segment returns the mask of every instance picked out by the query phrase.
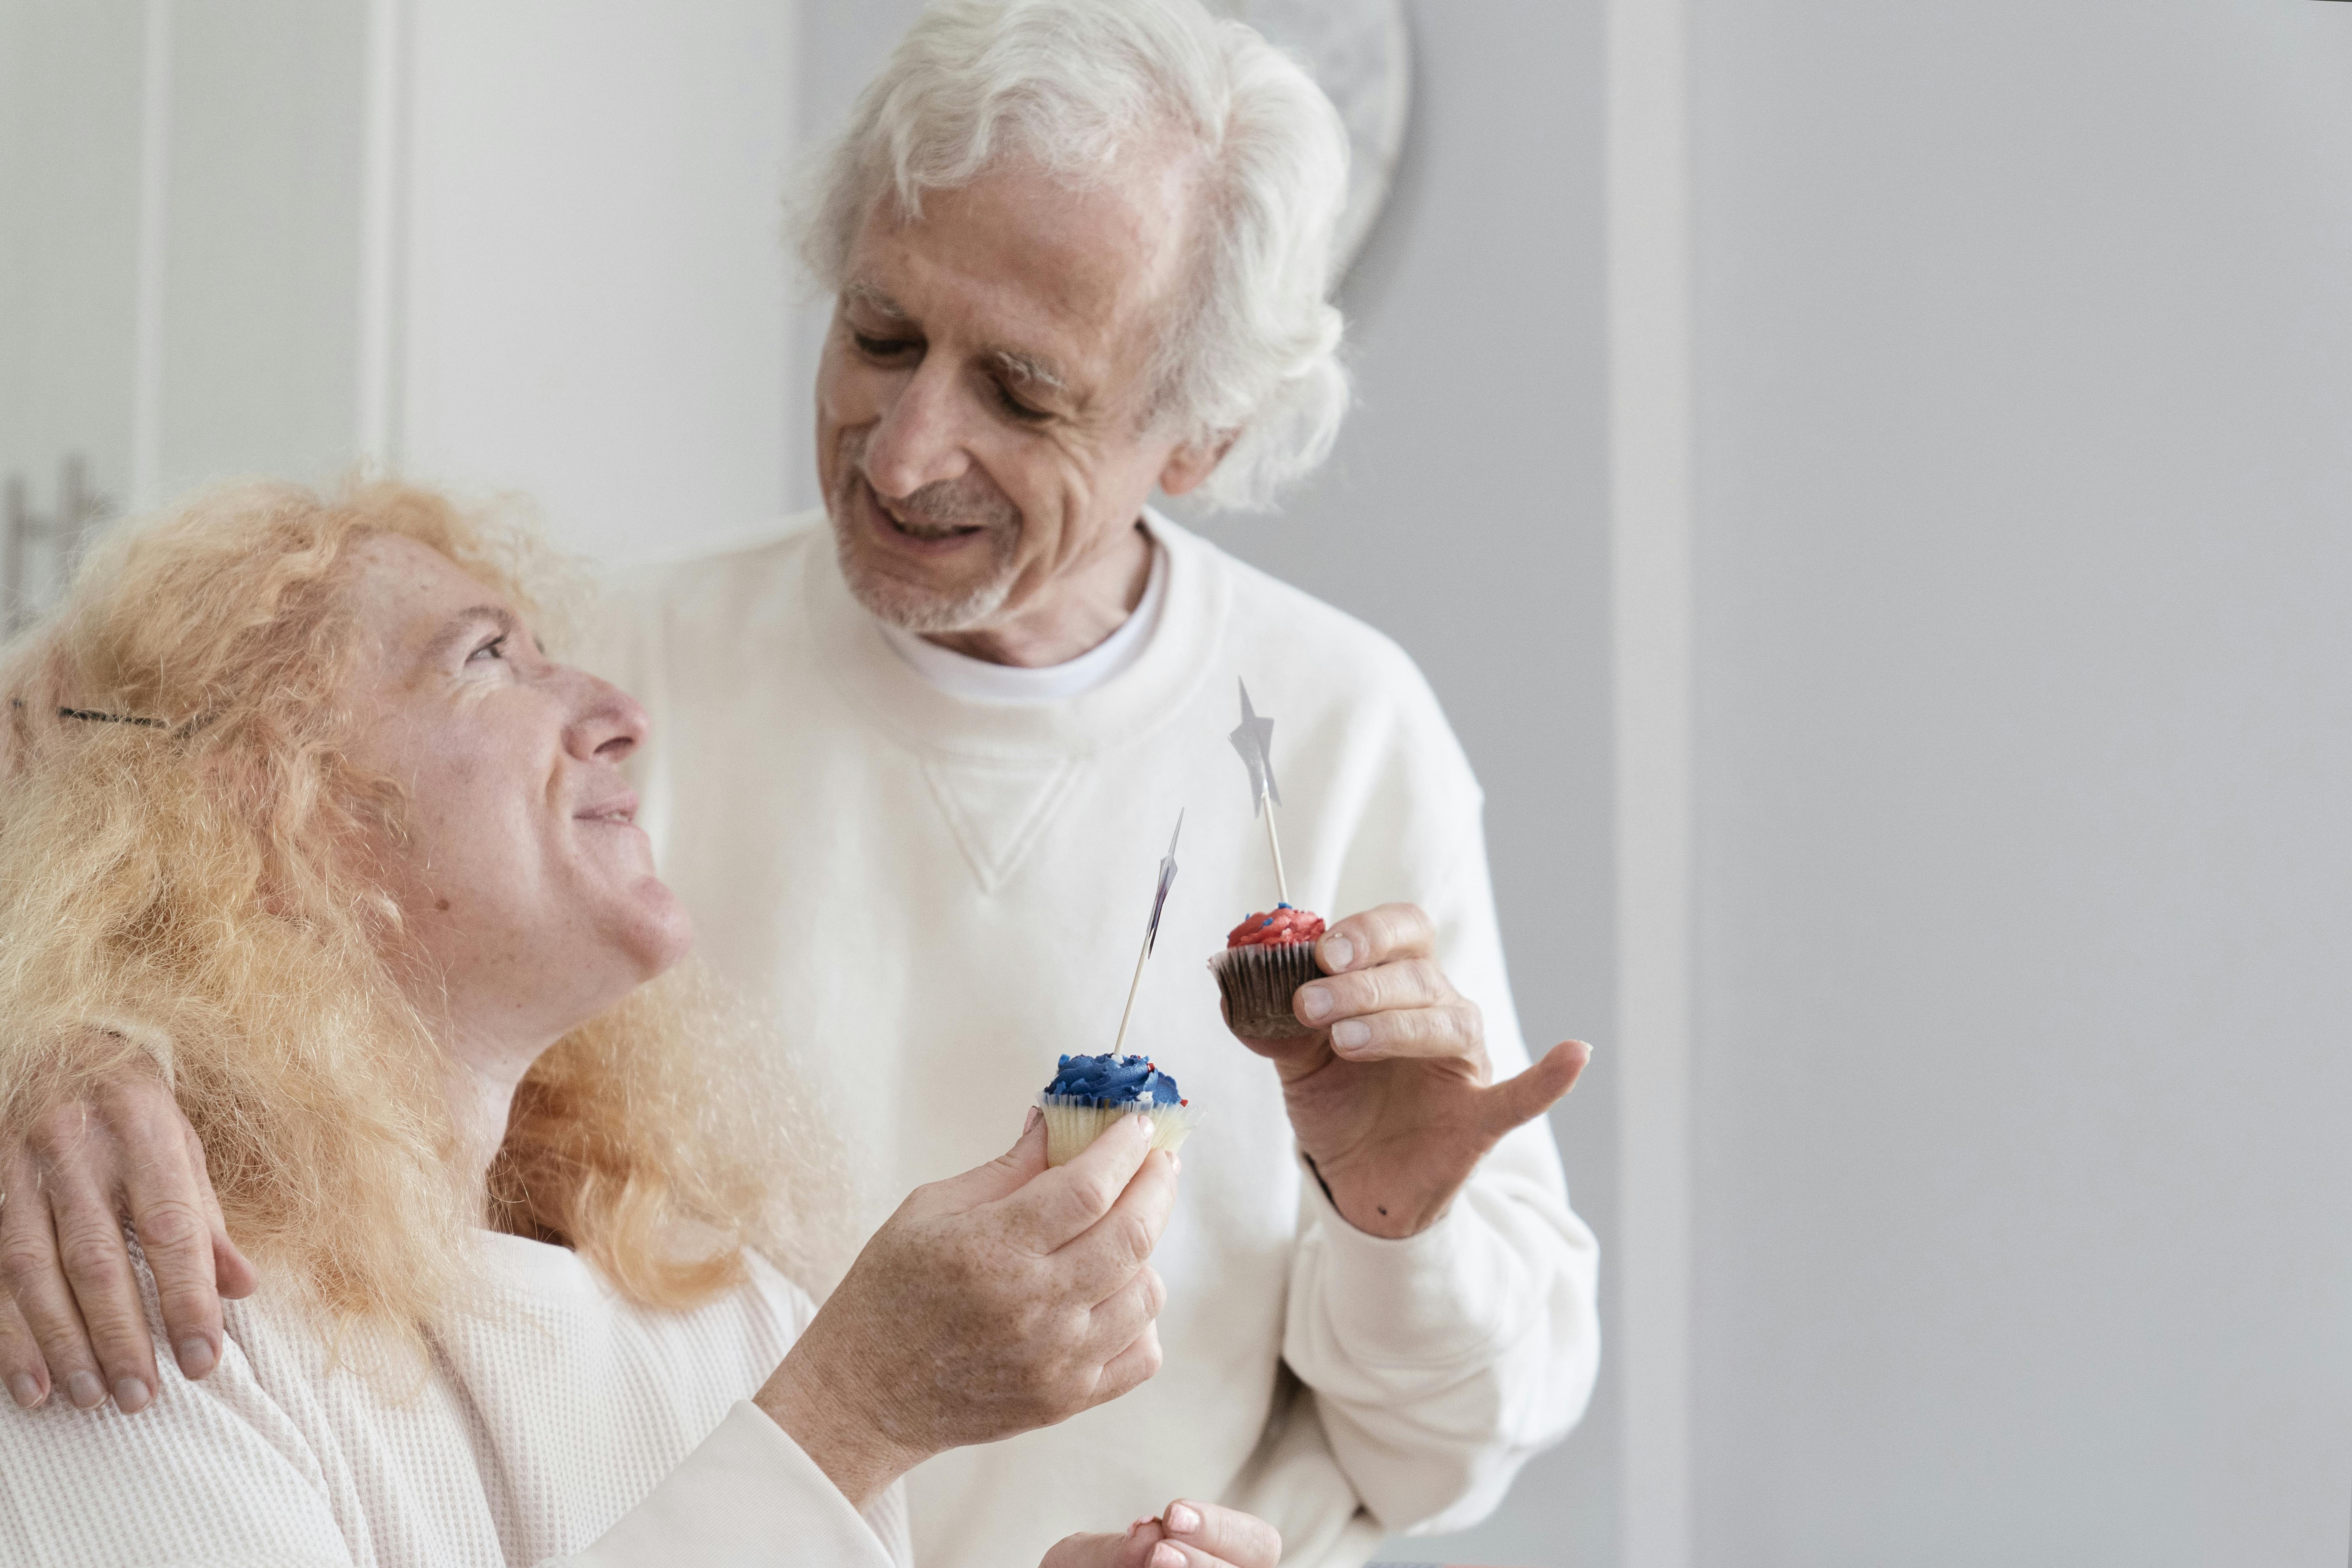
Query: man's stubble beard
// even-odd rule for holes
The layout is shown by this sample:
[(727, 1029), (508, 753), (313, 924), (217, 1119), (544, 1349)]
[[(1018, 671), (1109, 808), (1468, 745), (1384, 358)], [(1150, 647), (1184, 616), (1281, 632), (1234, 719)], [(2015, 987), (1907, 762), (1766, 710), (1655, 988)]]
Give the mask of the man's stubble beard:
[(902, 516), (943, 526), (979, 526), (991, 557), (989, 574), (979, 584), (951, 597), (919, 589), (871, 566), (857, 536), (865, 526), (858, 518), (858, 489), (871, 487), (862, 470), (867, 431), (845, 431), (839, 440), (837, 480), (826, 504), (842, 574), (854, 596), (871, 614), (887, 624), (922, 636), (970, 631), (989, 623), (1003, 607), (1017, 581), (1020, 516), (1017, 508), (977, 474), (925, 486), (892, 508)]

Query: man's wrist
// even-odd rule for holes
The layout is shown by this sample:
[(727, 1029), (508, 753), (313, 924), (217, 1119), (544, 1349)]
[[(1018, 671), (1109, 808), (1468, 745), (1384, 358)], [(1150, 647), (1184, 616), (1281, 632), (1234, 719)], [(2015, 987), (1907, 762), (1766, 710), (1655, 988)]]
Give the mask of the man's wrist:
[(1415, 1192), (1409, 1184), (1399, 1181), (1395, 1173), (1366, 1172), (1360, 1176), (1344, 1165), (1333, 1173), (1301, 1144), (1299, 1154), (1333, 1210), (1350, 1226), (1369, 1236), (1388, 1240), (1406, 1240), (1433, 1227), (1444, 1218), (1465, 1181), (1455, 1181), (1442, 1191)]

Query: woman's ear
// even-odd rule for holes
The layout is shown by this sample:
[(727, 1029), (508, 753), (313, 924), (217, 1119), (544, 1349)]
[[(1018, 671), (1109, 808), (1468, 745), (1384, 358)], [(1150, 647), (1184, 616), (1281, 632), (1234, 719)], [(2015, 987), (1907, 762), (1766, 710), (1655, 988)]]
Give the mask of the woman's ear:
[(1240, 433), (1236, 430), (1210, 442), (1189, 442), (1177, 447), (1171, 455), (1160, 477), (1159, 486), (1163, 493), (1171, 497), (1181, 496), (1195, 489), (1212, 474), (1238, 438)]

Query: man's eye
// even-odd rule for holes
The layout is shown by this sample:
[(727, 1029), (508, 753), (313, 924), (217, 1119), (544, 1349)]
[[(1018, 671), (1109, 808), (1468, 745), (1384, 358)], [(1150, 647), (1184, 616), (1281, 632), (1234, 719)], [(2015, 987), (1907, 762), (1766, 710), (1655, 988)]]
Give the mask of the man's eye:
[(1009, 416), (1022, 423), (1035, 424), (1045, 422), (1053, 416), (1049, 412), (1036, 408), (1022, 401), (1002, 382), (994, 383), (995, 400)]
[(852, 331), (853, 341), (861, 353), (874, 359), (889, 359), (898, 357), (914, 349), (917, 345), (910, 340), (880, 338), (859, 332)]
[(488, 641), (474, 650), (468, 657), (468, 663), (486, 659), (503, 660), (508, 637), (503, 634)]

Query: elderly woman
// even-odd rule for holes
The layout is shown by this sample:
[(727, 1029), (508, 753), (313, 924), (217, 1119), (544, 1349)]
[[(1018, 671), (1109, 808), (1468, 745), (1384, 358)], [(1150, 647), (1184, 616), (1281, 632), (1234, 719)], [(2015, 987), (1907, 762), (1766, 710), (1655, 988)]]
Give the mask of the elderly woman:
[[(908, 1197), (818, 1310), (801, 1286), (825, 1279), (834, 1167), (822, 1124), (700, 985), (672, 972), (690, 942), (686, 914), (655, 873), (621, 766), (646, 732), (631, 698), (548, 657), (533, 634), (553, 611), (528, 542), (415, 489), (380, 484), (330, 500), (281, 486), (226, 491), (119, 539), (86, 569), (68, 605), (0, 668), (0, 1015), (27, 1024), (0, 1053), (0, 1114), (19, 1125), (79, 1113), (62, 1085), (152, 1055), (199, 1141), (227, 1231), (267, 1270), (269, 1290), (227, 1308), (223, 1342), (163, 1352), (145, 1414), (52, 1397), (0, 1411), (0, 1561), (52, 1564), (878, 1563), (908, 1558), (898, 1478), (929, 1455), (1054, 1422), (1128, 1391), (1155, 1372), (1160, 1285), (1146, 1260), (1171, 1208), (1177, 1168), (1131, 1121), (1052, 1172), (1034, 1121), (1006, 1156)], [(1279, 1542), (1256, 1520), (1182, 1502), (1122, 1533), (1065, 1540), (1047, 1563), (1272, 1565)], [(165, 1320), (142, 1269), (152, 1330)]]

